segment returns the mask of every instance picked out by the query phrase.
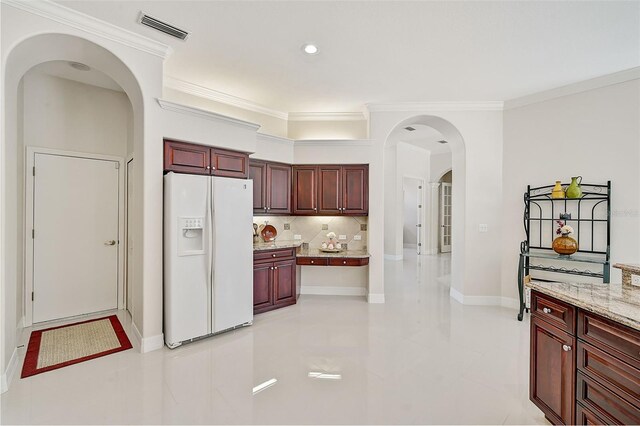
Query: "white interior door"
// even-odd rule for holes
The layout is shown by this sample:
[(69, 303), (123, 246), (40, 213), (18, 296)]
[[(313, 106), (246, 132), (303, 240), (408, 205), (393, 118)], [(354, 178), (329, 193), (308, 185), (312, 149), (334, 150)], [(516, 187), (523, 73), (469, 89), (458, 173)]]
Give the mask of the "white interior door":
[(118, 220), (119, 206), (118, 189), (119, 175), (118, 162), (68, 156), (36, 153), (34, 159), (35, 170), (33, 194), (33, 319), (34, 323), (117, 308), (118, 280)]
[(451, 232), (452, 204), (451, 206), (452, 198), (452, 188), (451, 183), (441, 183), (441, 201), (440, 205), (441, 207), (440, 218), (441, 228), (440, 237), (441, 241), (440, 243), (442, 252), (451, 252)]
[(131, 315), (133, 316), (133, 295), (132, 284), (134, 277), (134, 230), (133, 225), (134, 199), (134, 181), (135, 175), (134, 162), (133, 159), (127, 162), (127, 211), (126, 215), (127, 225), (126, 233), (127, 237), (126, 256), (127, 257), (125, 282), (126, 284), (126, 306)]

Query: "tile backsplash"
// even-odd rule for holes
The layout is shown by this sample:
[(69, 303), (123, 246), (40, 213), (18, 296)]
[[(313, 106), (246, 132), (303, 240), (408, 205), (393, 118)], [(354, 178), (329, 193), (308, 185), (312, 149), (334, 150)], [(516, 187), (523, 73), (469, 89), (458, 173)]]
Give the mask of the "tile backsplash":
[[(309, 248), (313, 249), (320, 247), (322, 243), (328, 240), (326, 234), (330, 232), (335, 232), (337, 241), (343, 244), (347, 244), (349, 250), (366, 250), (367, 246), (367, 230), (368, 217), (336, 216), (260, 216), (253, 218), (254, 223), (259, 225), (267, 223), (275, 227), (278, 233), (276, 240), (281, 241), (285, 241), (294, 240), (294, 235), (300, 235), (302, 242), (309, 244)], [(346, 240), (338, 240), (339, 235), (346, 235)], [(353, 239), (357, 236), (361, 237), (360, 240)]]

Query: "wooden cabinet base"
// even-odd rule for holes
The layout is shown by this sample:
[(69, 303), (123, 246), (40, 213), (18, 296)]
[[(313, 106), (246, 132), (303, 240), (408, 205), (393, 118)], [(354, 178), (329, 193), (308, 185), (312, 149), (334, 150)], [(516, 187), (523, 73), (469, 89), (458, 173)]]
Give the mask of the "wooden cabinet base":
[(253, 284), (254, 290), (254, 314), (257, 314), (277, 309), (295, 304), (299, 293), (299, 276), (298, 269), (295, 258), (295, 249), (289, 248), (287, 249), (279, 249), (254, 252), (254, 280)]

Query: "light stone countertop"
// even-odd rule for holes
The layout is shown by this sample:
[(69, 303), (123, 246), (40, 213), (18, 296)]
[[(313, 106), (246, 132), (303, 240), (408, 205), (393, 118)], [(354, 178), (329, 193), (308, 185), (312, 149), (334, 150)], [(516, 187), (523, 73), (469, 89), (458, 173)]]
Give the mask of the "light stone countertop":
[(318, 249), (301, 249), (297, 255), (297, 257), (316, 257), (339, 258), (369, 258), (370, 256), (368, 252), (364, 250), (348, 250), (335, 253), (322, 252)]
[(253, 250), (258, 251), (278, 249), (285, 248), (296, 248), (301, 246), (304, 243), (300, 240), (286, 241), (288, 240), (278, 241), (277, 240), (272, 242), (261, 242), (253, 244)]
[(618, 284), (607, 284), (547, 282), (533, 280), (524, 285), (539, 292), (556, 298), (588, 311), (592, 312), (640, 331), (640, 287)]

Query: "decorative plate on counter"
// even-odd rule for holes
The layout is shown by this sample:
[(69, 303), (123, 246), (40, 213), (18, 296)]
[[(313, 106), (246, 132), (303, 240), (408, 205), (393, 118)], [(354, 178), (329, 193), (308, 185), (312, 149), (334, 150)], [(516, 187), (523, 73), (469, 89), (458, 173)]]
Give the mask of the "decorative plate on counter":
[(319, 251), (329, 253), (338, 253), (343, 251), (343, 249), (335, 249), (323, 248), (319, 248)]
[(270, 242), (275, 240), (277, 235), (277, 231), (275, 227), (271, 225), (265, 225), (261, 232), (260, 232), (262, 237), (265, 242)]

